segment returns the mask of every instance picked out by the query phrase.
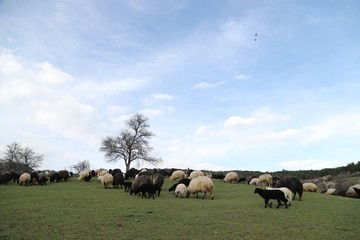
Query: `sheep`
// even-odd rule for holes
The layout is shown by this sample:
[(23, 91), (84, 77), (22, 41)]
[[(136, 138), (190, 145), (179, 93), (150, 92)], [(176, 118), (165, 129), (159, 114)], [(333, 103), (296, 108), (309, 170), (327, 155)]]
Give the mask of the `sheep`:
[(243, 177), (239, 179), (238, 183), (244, 183), (245, 185), (246, 181), (246, 178)]
[(120, 172), (115, 172), (115, 174), (112, 173), (113, 177), (113, 184), (114, 188), (119, 188), (119, 185), (122, 190), (122, 186), (124, 182), (124, 177), (122, 173)]
[(174, 190), (174, 195), (177, 197), (183, 198), (186, 197), (187, 193), (187, 186), (185, 184), (181, 183), (177, 185), (175, 191)]
[(153, 199), (155, 199), (156, 190), (155, 186), (151, 183), (147, 183), (140, 185), (137, 189), (132, 192), (136, 194), (135, 195), (141, 192), (142, 194), (141, 193), (142, 198), (145, 197), (146, 197), (146, 193), (148, 193), (148, 199), (152, 196)]
[(249, 185), (251, 185), (258, 186), (259, 184), (259, 179), (257, 178), (253, 178), (249, 181)]
[(21, 185), (28, 186), (30, 182), (31, 178), (31, 175), (28, 173), (23, 173), (19, 178), (19, 184)]
[(270, 187), (266, 187), (266, 190), (280, 190), (284, 193), (285, 197), (288, 201), (288, 206), (291, 206), (293, 195), (292, 191), (289, 189), (285, 187), (275, 188)]
[(329, 188), (323, 193), (327, 195), (332, 195), (336, 190), (336, 188)]
[(184, 178), (180, 180), (179, 181), (179, 182), (174, 184), (173, 186), (169, 188), (169, 192), (173, 191), (175, 190), (177, 185), (181, 183), (182, 183), (187, 186), (189, 186), (191, 180), (188, 178)]
[(190, 180), (199, 176), (204, 176), (204, 173), (203, 172), (199, 170), (194, 170), (196, 171), (192, 171), (189, 176), (188, 178), (190, 179)]
[(357, 185), (350, 186), (347, 191), (345, 195), (345, 196), (350, 197), (358, 197), (358, 194), (355, 192), (354, 188), (360, 189), (360, 184), (355, 184)]
[(256, 188), (254, 192), (255, 194), (258, 193), (265, 201), (265, 208), (267, 208), (267, 206), (272, 207), (272, 205), (268, 203), (270, 199), (276, 199), (278, 203), (277, 207), (278, 209), (283, 201), (286, 209), (288, 208), (287, 201), (288, 201), (285, 197), (285, 195), (283, 191), (279, 190), (265, 190), (260, 188)]
[(133, 183), (129, 181), (125, 181), (123, 184), (125, 190), (123, 191), (125, 192), (129, 192), (131, 188), (132, 184)]
[(45, 172), (41, 172), (38, 174), (38, 178), (37, 180), (38, 184), (43, 185), (44, 183), (45, 185), (48, 180)]
[(303, 183), (303, 190), (309, 192), (317, 192), (317, 185), (313, 183), (309, 182), (307, 183)]
[(107, 173), (102, 176), (101, 184), (103, 184), (105, 189), (109, 187), (113, 184), (113, 176), (111, 174)]
[(49, 174), (50, 182), (59, 182), (61, 178), (60, 174), (58, 172), (54, 171), (53, 171)]
[(79, 181), (85, 179), (85, 177), (89, 176), (90, 174), (90, 170), (88, 169), (83, 170), (79, 175), (78, 180)]
[(209, 177), (205, 176), (200, 176), (191, 180), (189, 185), (187, 189), (187, 197), (191, 196), (189, 195), (191, 194), (195, 194), (196, 192), (196, 196), (198, 199), (198, 193), (200, 192), (204, 192), (204, 194), (202, 198), (203, 200), (205, 197), (207, 192), (209, 192), (212, 200), (214, 199), (214, 185), (212, 181)]
[(215, 179), (219, 179), (220, 181), (224, 179), (223, 178), (226, 176), (221, 172), (214, 172), (213, 171), (212, 176), (211, 178)]
[(36, 171), (32, 171), (34, 172), (31, 172), (30, 177), (30, 184), (32, 184), (36, 183), (36, 182), (38, 178), (38, 173)]
[(247, 178), (248, 179), (247, 182), (249, 185), (253, 185), (249, 183), (251, 182), (250, 181), (255, 178), (259, 178), (258, 177), (253, 175)]
[(282, 178), (278, 181), (276, 186), (274, 186), (278, 188), (281, 187), (286, 187), (292, 191), (294, 195), (293, 196), (293, 201), (295, 198), (297, 192), (299, 195), (299, 201), (301, 201), (303, 192), (303, 186), (299, 179), (298, 179), (294, 177), (284, 177), (286, 178)]
[(131, 194), (136, 192), (137, 195), (138, 191), (137, 190), (141, 185), (146, 184), (151, 184), (150, 177), (146, 175), (141, 175), (134, 179), (134, 180), (131, 187), (130, 192), (130, 196)]
[(10, 173), (12, 180), (12, 182), (15, 183), (15, 180), (18, 184), (19, 182), (19, 180), (20, 174), (13, 171), (11, 172)]
[(156, 192), (157, 196), (160, 196), (161, 189), (163, 184), (164, 184), (164, 177), (159, 173), (155, 173), (150, 176), (150, 179), (152, 185), (153, 185), (155, 189), (155, 194)]
[(239, 181), (239, 177), (237, 173), (235, 172), (228, 172), (223, 180), (223, 181), (227, 183), (230, 182), (237, 182)]
[(259, 183), (266, 186), (273, 186), (272, 180), (272, 176), (269, 174), (268, 173), (260, 175), (258, 179), (259, 179)]
[(360, 188), (353, 188), (357, 195), (357, 198), (360, 198)]
[(177, 170), (173, 172), (170, 178), (170, 181), (172, 181), (185, 178), (185, 172), (181, 170)]
[(62, 170), (58, 171), (58, 172), (61, 177), (61, 179), (64, 179), (65, 183), (67, 181), (70, 175), (68, 171), (66, 170)]
[(132, 168), (126, 172), (125, 175), (125, 180), (127, 180), (131, 178), (135, 178), (135, 177), (140, 171), (134, 168)]

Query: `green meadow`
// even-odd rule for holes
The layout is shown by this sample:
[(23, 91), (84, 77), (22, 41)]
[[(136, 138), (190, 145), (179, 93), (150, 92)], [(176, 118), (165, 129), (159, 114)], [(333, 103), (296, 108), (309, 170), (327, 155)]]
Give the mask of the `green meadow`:
[(254, 187), (243, 184), (227, 184), (214, 179), (216, 197), (212, 201), (208, 195), (205, 199), (197, 199), (193, 196), (183, 199), (176, 197), (167, 190), (173, 183), (167, 178), (163, 186), (161, 196), (154, 199), (146, 199), (126, 193), (121, 189), (104, 189), (102, 185), (96, 182), (78, 182), (75, 177), (66, 182), (56, 183), (49, 183), (45, 186), (38, 185), (23, 187), (12, 183), (7, 185), (0, 185), (0, 240), (27, 239), (180, 239), (320, 239), (359, 239), (360, 233), (360, 199), (356, 199), (305, 192), (303, 196), (303, 201), (298, 201), (298, 197), (287, 210), (282, 206), (276, 210), (276, 201), (273, 208), (264, 208), (264, 201), (258, 194), (254, 194)]

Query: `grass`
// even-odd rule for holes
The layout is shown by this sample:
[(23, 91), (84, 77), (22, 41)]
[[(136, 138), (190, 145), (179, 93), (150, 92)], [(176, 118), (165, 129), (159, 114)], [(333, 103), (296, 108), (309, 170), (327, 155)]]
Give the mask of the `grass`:
[(120, 189), (105, 189), (97, 182), (77, 182), (75, 177), (64, 183), (50, 183), (45, 186), (38, 186), (22, 187), (15, 184), (0, 185), (0, 215), (1, 219), (0, 230), (0, 240), (23, 239), (144, 239), (212, 239), (226, 238), (245, 239), (357, 239), (360, 233), (359, 220), (360, 199), (355, 199), (325, 195), (318, 193), (304, 193), (302, 202), (296, 200), (289, 209), (264, 208), (264, 202), (259, 195), (253, 193), (254, 187), (241, 184), (226, 184), (215, 180), (215, 199), (211, 201), (208, 195), (204, 200), (193, 197), (186, 199), (175, 198), (173, 194), (166, 191), (173, 183), (166, 179), (161, 196), (155, 199), (144, 199), (124, 192)]

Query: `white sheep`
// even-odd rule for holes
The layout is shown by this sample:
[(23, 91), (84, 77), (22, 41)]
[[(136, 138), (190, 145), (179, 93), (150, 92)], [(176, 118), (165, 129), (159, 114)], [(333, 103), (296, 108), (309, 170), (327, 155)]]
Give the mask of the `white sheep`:
[(235, 172), (228, 172), (223, 180), (223, 181), (227, 183), (230, 182), (236, 182), (236, 184), (239, 180), (239, 177), (237, 173)]
[(303, 183), (303, 190), (309, 192), (317, 192), (317, 185), (313, 183), (309, 182), (307, 183)]
[(104, 188), (106, 188), (110, 187), (113, 183), (113, 176), (111, 174), (107, 173), (103, 175), (101, 179), (101, 184), (105, 185), (104, 186)]
[(188, 177), (190, 180), (199, 176), (204, 176), (204, 173), (203, 172), (199, 170), (196, 170), (191, 172), (189, 177)]
[(19, 178), (19, 184), (21, 185), (28, 186), (30, 182), (31, 177), (29, 173), (23, 173)]
[(360, 184), (356, 184), (352, 186), (350, 186), (345, 195), (345, 196), (350, 197), (358, 197), (357, 193), (355, 192), (354, 188), (360, 189)]
[(98, 177), (101, 176), (102, 176), (108, 172), (107, 170), (103, 168), (99, 168), (98, 170), (97, 168), (95, 172)]
[(259, 179), (258, 178), (254, 178), (250, 180), (249, 185), (251, 185), (258, 186), (259, 184)]
[(191, 180), (189, 185), (187, 188), (187, 197), (189, 197), (191, 193), (192, 194), (196, 194), (196, 197), (198, 197), (198, 193), (201, 192), (205, 193), (204, 194), (202, 198), (203, 200), (205, 197), (207, 192), (209, 192), (212, 200), (213, 198), (214, 200), (214, 185), (212, 181), (209, 177), (205, 176), (200, 176)]
[(274, 185), (272, 183), (272, 176), (270, 174), (266, 173), (267, 174), (263, 174), (258, 177), (259, 181), (259, 183), (264, 185), (265, 186), (270, 186)]
[(177, 185), (175, 191), (174, 190), (174, 195), (177, 197), (179, 197), (183, 198), (187, 196), (187, 188), (185, 184), (181, 183)]
[(170, 178), (171, 182), (172, 181), (185, 178), (185, 172), (181, 170), (177, 170), (173, 172)]
[(336, 188), (329, 188), (326, 190), (327, 191), (323, 193), (327, 195), (332, 195), (336, 190)]
[(91, 172), (90, 169), (86, 169), (84, 170), (79, 174), (78, 181), (83, 180), (88, 176), (92, 173)]
[(270, 187), (266, 187), (267, 190), (280, 190), (284, 193), (285, 197), (288, 201), (288, 206), (291, 206), (292, 201), (293, 197), (293, 194), (291, 190), (285, 187), (275, 188)]

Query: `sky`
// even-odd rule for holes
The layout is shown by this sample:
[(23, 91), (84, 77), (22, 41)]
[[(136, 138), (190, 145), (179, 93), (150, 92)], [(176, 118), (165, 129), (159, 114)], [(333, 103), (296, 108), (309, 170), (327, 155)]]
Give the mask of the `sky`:
[(187, 168), (207, 170), (248, 170), (269, 171), (323, 169), (343, 166), (360, 160), (360, 2), (356, 0), (339, 1), (235, 0), (214, 1), (210, 0), (168, 1), (135, 0), (123, 1), (108, 0), (50, 1), (0, 0), (0, 151), (4, 151), (7, 145), (16, 142), (45, 156), (40, 169), (66, 170), (80, 161), (88, 160), (92, 168), (125, 168), (123, 160), (108, 164), (103, 152), (99, 151), (101, 140), (108, 136), (117, 136), (125, 126), (125, 121), (138, 112), (149, 118), (150, 130), (156, 135), (149, 141), (153, 149), (150, 155), (164, 159), (161, 164), (154, 166), (143, 163), (133, 163), (131, 167)]

